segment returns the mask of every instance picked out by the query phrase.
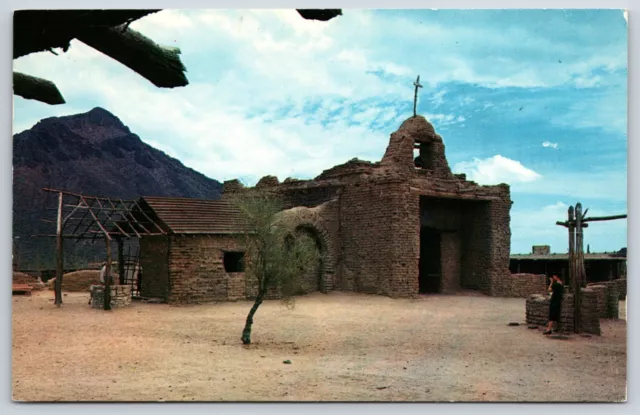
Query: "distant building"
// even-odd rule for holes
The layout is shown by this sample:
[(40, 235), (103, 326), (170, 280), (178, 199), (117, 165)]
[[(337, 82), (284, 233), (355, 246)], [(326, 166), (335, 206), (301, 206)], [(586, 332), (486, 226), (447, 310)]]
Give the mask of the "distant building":
[[(550, 253), (550, 248), (547, 244), (540, 246), (533, 246), (531, 254), (512, 254), (510, 257), (510, 269), (511, 273), (521, 273), (544, 274), (549, 277), (553, 274), (559, 275), (565, 282), (568, 275), (568, 253), (562, 254)], [(607, 253), (584, 253), (587, 282), (598, 282), (614, 280), (626, 276), (626, 248), (623, 248), (617, 252)]]

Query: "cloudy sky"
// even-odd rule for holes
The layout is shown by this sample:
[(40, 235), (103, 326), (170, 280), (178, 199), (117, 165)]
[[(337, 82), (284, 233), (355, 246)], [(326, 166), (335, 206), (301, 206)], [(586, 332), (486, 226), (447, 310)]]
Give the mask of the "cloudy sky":
[[(68, 52), (56, 56), (47, 52), (16, 59), (15, 70), (55, 81), (68, 103), (55, 107), (14, 97), (14, 134), (30, 127), (42, 118), (84, 112), (99, 105), (115, 114), (147, 143), (181, 160), (184, 164), (218, 180), (239, 178), (251, 186), (262, 176), (312, 178), (331, 166), (356, 157), (374, 162), (382, 157), (390, 135), (412, 112), (413, 82), (419, 73), (422, 85), (417, 111), (428, 118), (444, 138), (448, 160), (454, 171), (482, 184), (509, 183), (512, 191), (512, 253), (529, 253), (532, 244), (550, 244), (553, 252), (567, 252), (567, 234), (555, 221), (565, 219), (568, 206), (580, 200), (592, 216), (627, 212), (627, 22), (622, 10), (561, 11), (485, 10), (346, 10), (344, 15), (326, 23), (303, 20), (294, 10), (229, 11), (164, 10), (131, 25), (160, 44), (180, 47), (190, 83), (186, 88), (158, 89), (125, 67), (75, 40)], [(626, 246), (627, 220), (592, 224), (585, 237), (592, 251), (611, 251)]]

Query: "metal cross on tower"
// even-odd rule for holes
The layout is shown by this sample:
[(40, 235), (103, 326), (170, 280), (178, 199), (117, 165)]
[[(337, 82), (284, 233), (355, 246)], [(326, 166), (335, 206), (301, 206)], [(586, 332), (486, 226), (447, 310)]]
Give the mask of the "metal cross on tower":
[(413, 108), (414, 118), (417, 114), (416, 113), (417, 100), (418, 88), (422, 88), (423, 87), (420, 83), (420, 76), (418, 75), (417, 79), (413, 84), (415, 88), (414, 99), (414, 103)]

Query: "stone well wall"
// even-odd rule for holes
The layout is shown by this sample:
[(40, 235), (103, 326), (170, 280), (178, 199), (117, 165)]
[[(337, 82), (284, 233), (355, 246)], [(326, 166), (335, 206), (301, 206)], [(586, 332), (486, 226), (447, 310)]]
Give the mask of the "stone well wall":
[(586, 284), (590, 287), (595, 286), (614, 287), (618, 293), (620, 300), (625, 300), (627, 295), (627, 282), (626, 278), (621, 278), (615, 280)]
[[(597, 335), (601, 335), (598, 305), (598, 296), (597, 292), (589, 288), (582, 290), (581, 321), (582, 319), (583, 332)], [(549, 295), (533, 294), (528, 297), (526, 301), (526, 320), (527, 324), (541, 326), (546, 326), (548, 322), (549, 308)], [(574, 310), (573, 297), (573, 293), (565, 293), (563, 297), (559, 327), (560, 332), (573, 332)]]
[[(131, 305), (131, 286), (127, 285), (112, 285), (110, 288), (111, 295), (110, 304), (112, 309), (125, 307)], [(90, 290), (92, 296), (91, 303), (91, 307), (95, 309), (104, 309), (105, 286), (101, 285), (91, 285)]]

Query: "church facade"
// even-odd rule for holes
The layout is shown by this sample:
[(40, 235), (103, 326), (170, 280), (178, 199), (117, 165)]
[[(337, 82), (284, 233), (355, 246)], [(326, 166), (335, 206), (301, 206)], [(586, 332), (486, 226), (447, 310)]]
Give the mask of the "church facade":
[(430, 293), (454, 293), (463, 289), (477, 290), (488, 295), (500, 296), (509, 279), (510, 227), (511, 199), (509, 185), (483, 186), (467, 180), (464, 174), (453, 174), (447, 162), (443, 140), (423, 116), (413, 116), (405, 121), (390, 137), (389, 144), (380, 162), (369, 162), (356, 159), (324, 171), (313, 180), (288, 179), (281, 183), (273, 176), (265, 176), (252, 188), (246, 188), (236, 179), (224, 183), (224, 195), (254, 190), (266, 190), (280, 195), (288, 207), (283, 214), (290, 226), (314, 238), (322, 259), (315, 270), (305, 277), (303, 283), (306, 292), (348, 291), (379, 294), (394, 297), (409, 297)]

